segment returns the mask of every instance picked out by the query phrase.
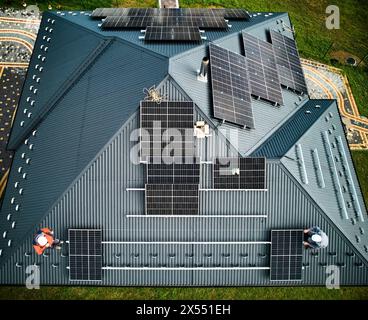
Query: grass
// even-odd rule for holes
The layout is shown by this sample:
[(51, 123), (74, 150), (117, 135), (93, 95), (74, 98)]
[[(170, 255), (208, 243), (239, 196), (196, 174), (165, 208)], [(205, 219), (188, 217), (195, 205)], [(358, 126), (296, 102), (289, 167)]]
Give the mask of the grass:
[[(326, 7), (331, 4), (331, 0), (185, 0), (180, 0), (180, 6), (185, 7), (244, 7), (251, 11), (288, 12), (295, 27), (299, 51), (301, 56), (314, 59), (329, 64), (334, 52), (342, 51), (347, 52), (361, 59), (368, 54), (368, 27), (365, 14), (368, 10), (368, 2), (363, 3), (357, 0), (336, 0), (332, 3), (339, 7), (341, 16), (340, 29), (336, 30), (329, 30), (325, 27)], [(361, 299), (368, 300), (368, 287), (345, 287), (338, 290), (329, 290), (323, 287), (281, 288), (246, 288), (242, 287), (226, 288), (115, 288), (93, 287), (44, 287), (39, 290), (28, 290), (23, 287), (0, 287), (0, 299), (118, 299), (191, 299), (195, 300), (206, 299), (214, 300), (221, 299), (316, 299)], [(62, 0), (56, 1), (38, 0), (41, 10), (46, 10), (50, 3), (54, 9), (66, 10), (91, 9), (98, 7), (123, 6), (128, 7), (157, 6), (157, 0)], [(368, 71), (363, 62), (361, 67), (336, 66), (343, 69), (349, 79), (350, 84), (359, 109), (362, 115), (368, 116)], [(367, 205), (368, 203), (368, 152), (355, 150), (352, 154)], [(22, 1), (10, 0), (4, 0), (4, 5), (20, 7)], [(367, 58), (363, 61), (368, 65)], [(31, 0), (26, 4), (32, 4)]]
[(359, 180), (362, 190), (363, 196), (365, 200), (366, 206), (368, 209), (368, 151), (363, 150), (365, 151), (354, 151), (352, 152), (352, 156)]
[(368, 300), (368, 287), (345, 287), (337, 290), (327, 289), (323, 287), (307, 287), (299, 288), (289, 287), (285, 288), (277, 287), (253, 287), (247, 288), (243, 287), (225, 288), (127, 288), (81, 287), (43, 287), (39, 290), (29, 290), (24, 287), (2, 287), (0, 290), (0, 299), (20, 299), (24, 300), (37, 299), (53, 299), (57, 300), (64, 299), (91, 300), (99, 299), (108, 300), (168, 300), (172, 299), (183, 300), (269, 300), (277, 299), (280, 300), (314, 300), (317, 296), (319, 300)]

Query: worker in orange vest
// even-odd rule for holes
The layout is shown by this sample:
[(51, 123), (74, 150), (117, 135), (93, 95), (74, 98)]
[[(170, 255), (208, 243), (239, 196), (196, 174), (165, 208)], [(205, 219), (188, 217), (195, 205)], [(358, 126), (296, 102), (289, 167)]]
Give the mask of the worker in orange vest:
[(60, 246), (63, 242), (58, 239), (55, 239), (53, 230), (48, 228), (41, 228), (36, 234), (33, 241), (33, 246), (37, 254), (40, 255), (48, 248), (54, 248), (60, 250), (62, 246)]

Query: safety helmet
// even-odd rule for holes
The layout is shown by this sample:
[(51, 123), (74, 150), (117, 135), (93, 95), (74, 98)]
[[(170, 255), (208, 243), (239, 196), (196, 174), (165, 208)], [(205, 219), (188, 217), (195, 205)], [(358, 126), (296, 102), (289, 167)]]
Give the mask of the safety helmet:
[(312, 241), (317, 242), (318, 243), (322, 241), (322, 237), (320, 235), (316, 234), (314, 235), (312, 235)]
[(38, 237), (37, 239), (37, 243), (41, 246), (45, 246), (48, 242), (47, 238), (46, 237), (42, 235), (43, 236)]

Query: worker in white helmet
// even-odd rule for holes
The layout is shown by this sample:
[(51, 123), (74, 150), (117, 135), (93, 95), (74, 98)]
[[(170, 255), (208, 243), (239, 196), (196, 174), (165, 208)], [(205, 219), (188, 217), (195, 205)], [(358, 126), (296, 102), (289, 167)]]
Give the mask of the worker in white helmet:
[(328, 246), (328, 237), (325, 232), (322, 231), (319, 227), (315, 226), (304, 230), (304, 245), (306, 248), (319, 249), (324, 248)]
[(48, 228), (41, 228), (36, 234), (33, 241), (33, 246), (37, 254), (40, 255), (48, 248), (62, 249), (61, 248), (60, 244), (64, 243), (58, 239), (55, 239), (53, 230)]

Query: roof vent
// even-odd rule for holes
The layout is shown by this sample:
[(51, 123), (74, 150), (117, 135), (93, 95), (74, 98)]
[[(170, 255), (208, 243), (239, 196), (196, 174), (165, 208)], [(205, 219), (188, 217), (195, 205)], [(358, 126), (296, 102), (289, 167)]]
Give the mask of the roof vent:
[(8, 247), (10, 247), (11, 246), (12, 240), (9, 240), (8, 243)]
[(15, 229), (16, 223), (14, 220), (11, 225), (11, 228), (14, 229)]
[(3, 234), (3, 238), (5, 239), (7, 235), (7, 231), (4, 231)]
[(203, 121), (197, 121), (194, 127), (194, 136), (200, 139), (207, 137), (210, 135), (209, 130), (209, 125), (207, 124)]
[(240, 175), (240, 168), (233, 168), (232, 171), (232, 175), (238, 175), (236, 176)]
[(199, 73), (197, 77), (198, 80), (203, 82), (207, 82), (208, 80), (208, 73), (209, 59), (208, 57), (204, 57), (202, 60), (201, 67), (199, 71)]

